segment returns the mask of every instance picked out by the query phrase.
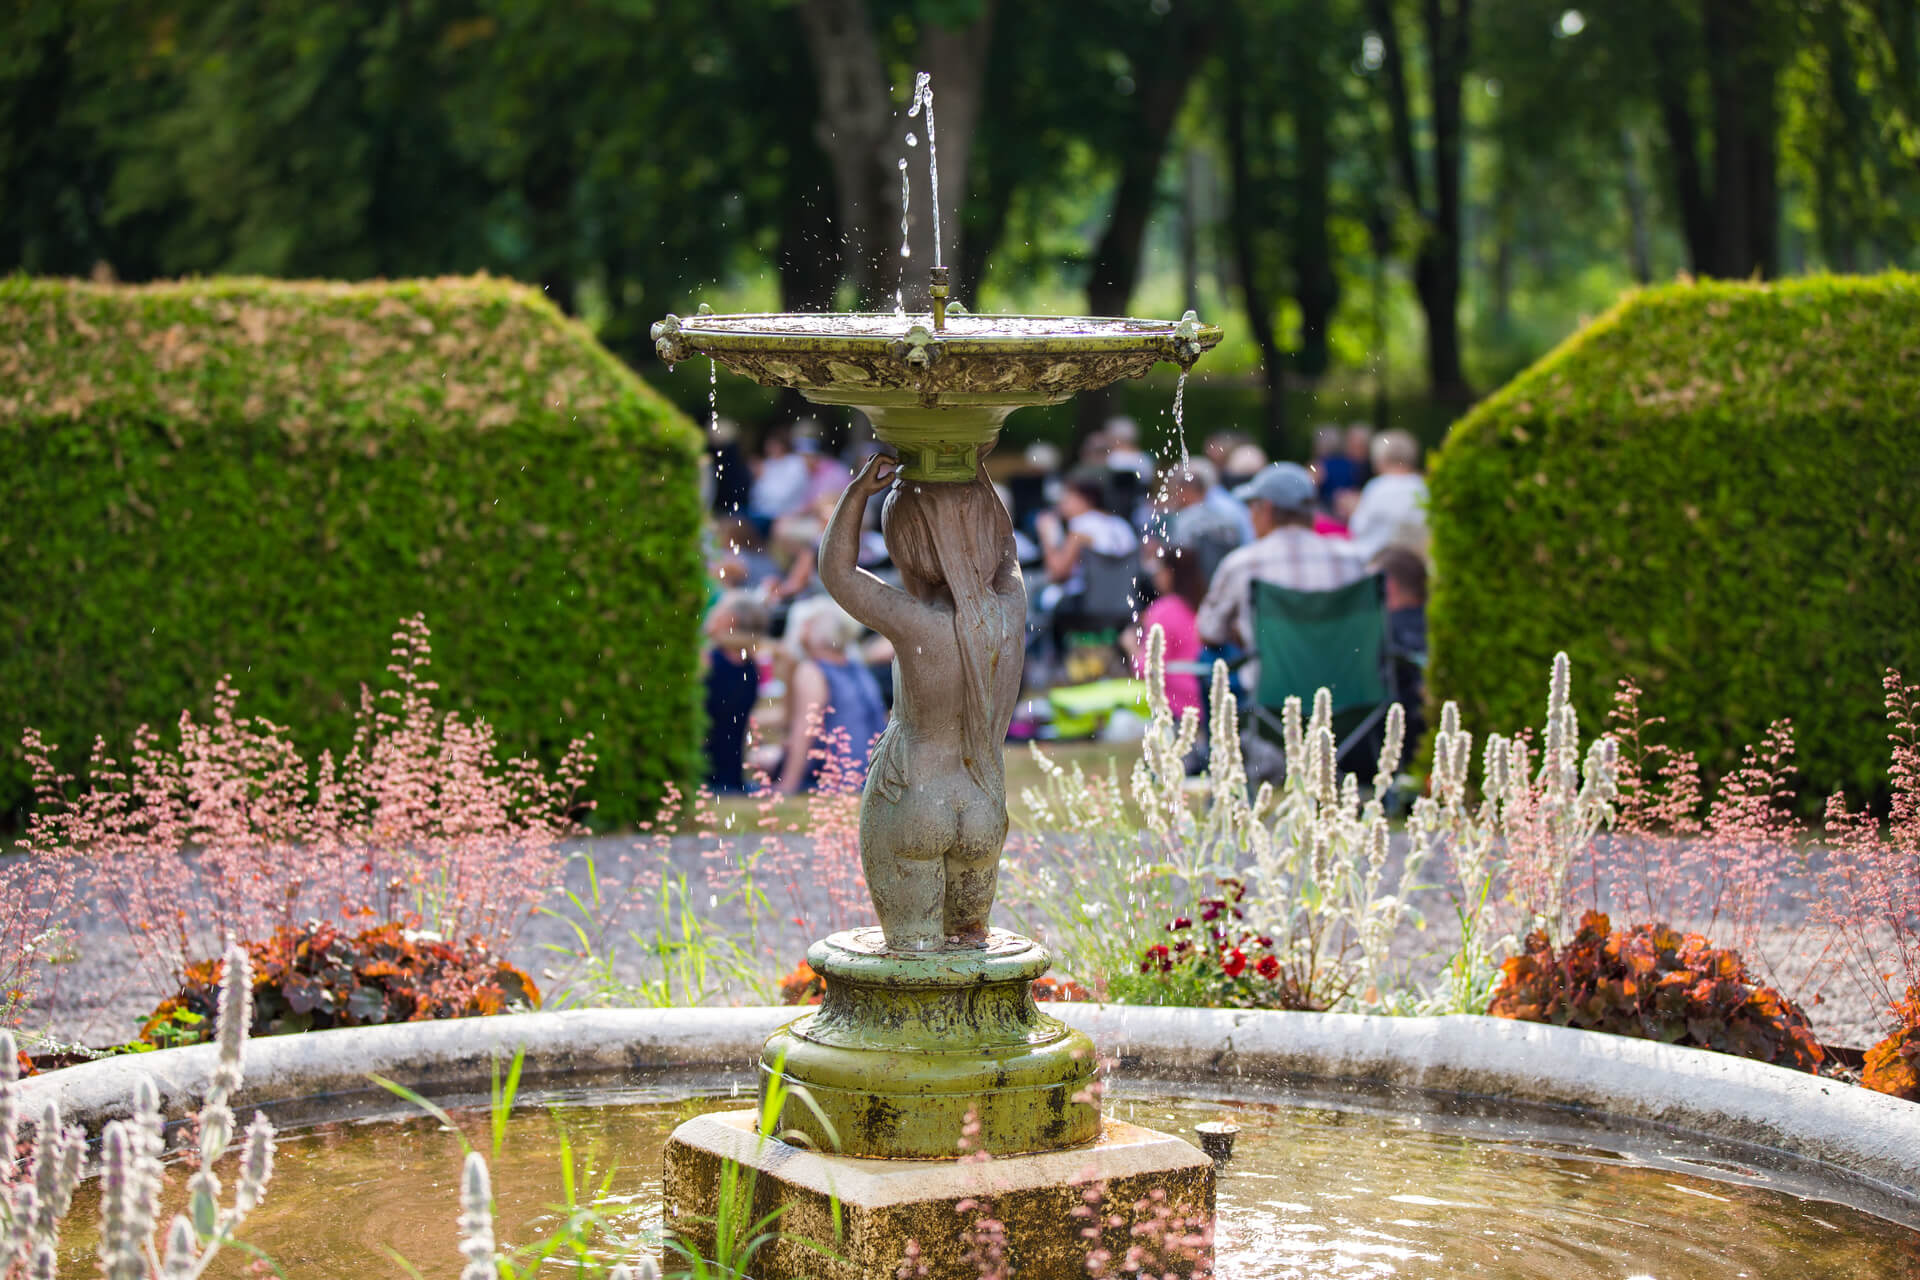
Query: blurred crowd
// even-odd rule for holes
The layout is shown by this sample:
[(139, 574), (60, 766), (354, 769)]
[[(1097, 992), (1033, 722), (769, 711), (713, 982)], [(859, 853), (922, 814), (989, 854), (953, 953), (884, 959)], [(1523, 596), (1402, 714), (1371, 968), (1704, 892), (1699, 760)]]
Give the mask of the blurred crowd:
[[(1143, 449), (1137, 422), (1117, 417), (1084, 441), (1073, 460), (1046, 442), (985, 464), (1012, 519), (1028, 593), (1027, 690), (1010, 737), (1057, 736), (1069, 726), (1051, 712), (1062, 690), (1087, 690), (1119, 707), (1137, 701), (1148, 632), (1163, 631), (1166, 695), (1176, 714), (1191, 706), (1206, 715), (1205, 675), (1216, 658), (1230, 662), (1236, 696), (1250, 692), (1255, 646), (1252, 582), (1262, 581), (1301, 592), (1329, 592), (1372, 577), (1386, 608), (1383, 651), (1393, 693), (1417, 722), (1426, 649), (1427, 491), (1419, 445), (1406, 430), (1321, 425), (1306, 461), (1272, 460), (1246, 432), (1216, 430), (1198, 451), (1157, 458)], [(712, 601), (706, 624), (709, 785), (717, 791), (859, 786), (867, 749), (886, 721), (891, 699), (891, 648), (886, 638), (865, 631), (823, 592), (815, 564), (820, 533), (858, 464), (883, 446), (858, 434), (836, 451), (812, 421), (774, 428), (750, 452), (737, 429), (722, 420), (711, 435), (709, 544)], [(891, 575), (875, 498), (866, 511), (859, 562), (884, 578)], [(1123, 734), (1129, 716), (1094, 721)]]

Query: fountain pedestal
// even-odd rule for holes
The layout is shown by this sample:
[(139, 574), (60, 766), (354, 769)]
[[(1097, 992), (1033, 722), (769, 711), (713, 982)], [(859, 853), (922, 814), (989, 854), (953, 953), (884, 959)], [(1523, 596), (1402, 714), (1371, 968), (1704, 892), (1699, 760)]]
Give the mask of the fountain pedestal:
[[(1030, 985), (1047, 971), (1051, 959), (1042, 947), (1016, 934), (994, 929), (980, 949), (901, 952), (888, 950), (879, 928), (834, 934), (809, 948), (808, 962), (827, 987), (822, 1005), (768, 1039), (759, 1067), (765, 1076), (780, 1075), (788, 1093), (778, 1127), (821, 1150), (848, 1156), (947, 1160), (972, 1151), (1004, 1156), (1072, 1147), (1092, 1141), (1099, 1132), (1094, 1046), (1086, 1036), (1038, 1010)], [(963, 1125), (973, 1130), (962, 1147)]]
[[(1214, 1211), (1213, 1162), (1179, 1138), (1109, 1119), (1094, 1142), (1067, 1150), (987, 1160), (878, 1160), (821, 1154), (756, 1134), (757, 1111), (710, 1114), (684, 1123), (673, 1133), (665, 1157), (666, 1227), (683, 1247), (713, 1262), (726, 1253), (737, 1267), (756, 1277), (815, 1277), (819, 1280), (875, 1280), (896, 1275), (912, 1241), (928, 1280), (976, 1280), (980, 1270), (967, 1257), (967, 1235), (981, 1236), (983, 1219), (998, 1224), (1009, 1264), (1005, 1273), (1026, 1280), (1086, 1280), (1088, 1252), (1105, 1248), (1117, 1263), (1144, 1240), (1164, 1262), (1153, 1274), (1189, 1275), (1211, 1254), (1207, 1235)], [(724, 1220), (734, 1233), (733, 1247), (723, 1250), (716, 1239), (722, 1187), (731, 1185), (735, 1202)], [(771, 1238), (742, 1263), (739, 1249), (757, 1234), (752, 1226), (776, 1211)], [(1154, 1224), (1144, 1237), (1134, 1231), (1137, 1224)]]

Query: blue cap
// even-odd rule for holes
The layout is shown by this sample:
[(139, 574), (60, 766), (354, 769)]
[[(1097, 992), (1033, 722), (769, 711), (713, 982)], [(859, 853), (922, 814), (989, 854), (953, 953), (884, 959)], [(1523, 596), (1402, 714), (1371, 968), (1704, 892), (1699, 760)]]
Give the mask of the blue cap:
[(1278, 510), (1295, 511), (1310, 511), (1315, 504), (1317, 488), (1312, 476), (1306, 468), (1292, 462), (1281, 462), (1268, 465), (1247, 482), (1234, 489), (1234, 496), (1244, 502), (1255, 500), (1264, 501)]

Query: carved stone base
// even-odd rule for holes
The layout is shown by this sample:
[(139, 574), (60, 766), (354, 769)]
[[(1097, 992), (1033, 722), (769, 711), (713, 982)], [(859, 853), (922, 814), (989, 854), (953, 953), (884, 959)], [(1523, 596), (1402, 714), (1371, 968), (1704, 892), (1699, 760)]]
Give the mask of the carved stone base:
[[(764, 1077), (779, 1072), (791, 1092), (781, 1116), (781, 1132), (795, 1131), (816, 1150), (851, 1156), (905, 1159), (952, 1159), (970, 1150), (998, 1156), (1068, 1148), (1091, 1141), (1099, 1131), (1099, 1107), (1090, 1090), (1097, 1064), (1090, 1039), (1037, 1009), (1029, 988), (1051, 963), (1046, 950), (1024, 937), (995, 929), (983, 948), (918, 953), (887, 951), (879, 928), (834, 934), (810, 948), (807, 959), (826, 984), (823, 1004), (769, 1038), (761, 1057)], [(962, 1148), (962, 1129), (971, 1114), (979, 1129)]]
[[(1010, 1274), (1025, 1280), (1085, 1280), (1089, 1250), (1107, 1249), (1114, 1275), (1130, 1248), (1142, 1244), (1154, 1251), (1151, 1274), (1189, 1275), (1208, 1252), (1215, 1191), (1211, 1160), (1179, 1138), (1109, 1120), (1096, 1142), (1078, 1149), (982, 1162), (874, 1160), (822, 1155), (754, 1134), (756, 1112), (742, 1111), (701, 1116), (678, 1127), (665, 1152), (665, 1228), (684, 1248), (764, 1280), (864, 1280), (894, 1276), (912, 1240), (931, 1280), (974, 1280), (980, 1272), (966, 1259), (968, 1230), (988, 1215), (1003, 1228)], [(739, 1243), (752, 1237), (751, 1225), (779, 1210), (773, 1229), (779, 1234), (748, 1258), (717, 1247), (714, 1228), (724, 1167), (730, 1162), (736, 1201), (728, 1217), (741, 1225)], [(1079, 1234), (1097, 1225), (1098, 1240)], [(1158, 1223), (1135, 1233), (1138, 1223)]]

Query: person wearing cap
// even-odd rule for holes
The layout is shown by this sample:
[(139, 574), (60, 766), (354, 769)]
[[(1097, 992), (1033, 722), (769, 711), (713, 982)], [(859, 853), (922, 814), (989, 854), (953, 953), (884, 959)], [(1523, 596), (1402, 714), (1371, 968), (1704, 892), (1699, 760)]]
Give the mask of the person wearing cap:
[(1258, 580), (1301, 591), (1330, 591), (1367, 576), (1367, 561), (1348, 541), (1320, 536), (1312, 530), (1318, 489), (1311, 472), (1295, 463), (1271, 463), (1233, 493), (1246, 504), (1257, 536), (1254, 542), (1233, 551), (1222, 560), (1197, 614), (1200, 637), (1209, 644), (1235, 644), (1250, 648), (1253, 641), (1251, 583)]

